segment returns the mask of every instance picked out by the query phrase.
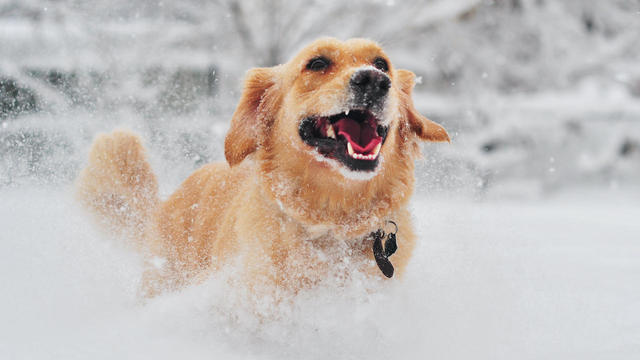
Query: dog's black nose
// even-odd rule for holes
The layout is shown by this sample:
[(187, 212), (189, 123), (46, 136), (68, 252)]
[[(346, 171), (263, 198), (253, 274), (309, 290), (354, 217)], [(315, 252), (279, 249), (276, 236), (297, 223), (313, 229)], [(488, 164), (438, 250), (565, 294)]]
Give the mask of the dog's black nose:
[(387, 94), (391, 84), (389, 77), (385, 74), (383, 72), (371, 69), (355, 71), (350, 80), (350, 85), (352, 88), (357, 102), (359, 102), (368, 107), (375, 104)]

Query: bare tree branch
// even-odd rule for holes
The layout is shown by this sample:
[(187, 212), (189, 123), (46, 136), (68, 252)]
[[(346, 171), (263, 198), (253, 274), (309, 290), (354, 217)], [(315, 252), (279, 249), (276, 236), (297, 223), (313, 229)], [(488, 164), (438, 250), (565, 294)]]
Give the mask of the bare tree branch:
[(228, 2), (228, 6), (235, 29), (238, 34), (241, 41), (247, 52), (253, 56), (259, 56), (257, 48), (250, 29), (245, 21), (246, 16), (245, 16), (239, 0), (231, 0)]

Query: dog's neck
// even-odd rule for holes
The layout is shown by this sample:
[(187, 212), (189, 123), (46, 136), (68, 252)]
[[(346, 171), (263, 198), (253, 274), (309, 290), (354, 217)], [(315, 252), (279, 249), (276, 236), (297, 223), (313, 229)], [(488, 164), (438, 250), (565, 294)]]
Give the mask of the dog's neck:
[[(263, 173), (259, 182), (264, 199), (272, 204), (273, 211), (277, 211), (301, 226), (311, 239), (330, 234), (334, 237), (343, 240), (349, 240), (361, 238), (378, 229), (388, 219), (393, 218), (395, 212), (405, 206), (411, 194), (409, 189), (413, 182), (413, 163), (402, 178), (389, 177), (384, 178), (383, 172), (369, 182), (363, 182), (357, 186), (346, 189), (336, 189), (332, 191), (325, 189), (317, 189), (317, 182), (318, 178), (292, 177), (284, 171), (273, 171), (267, 174)], [(326, 196), (318, 196), (318, 194), (329, 194)]]

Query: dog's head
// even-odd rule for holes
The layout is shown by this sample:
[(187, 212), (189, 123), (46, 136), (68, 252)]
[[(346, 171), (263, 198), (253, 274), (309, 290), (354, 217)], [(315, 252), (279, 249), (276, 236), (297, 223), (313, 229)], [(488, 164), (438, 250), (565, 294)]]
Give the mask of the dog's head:
[(274, 67), (253, 69), (247, 75), (244, 92), (234, 115), (225, 142), (225, 156), (231, 167), (237, 164), (250, 154), (256, 152), (258, 159), (268, 162), (269, 171), (276, 169), (288, 172), (289, 177), (306, 178), (316, 186), (344, 186), (349, 183), (356, 187), (385, 175), (384, 171), (394, 171), (393, 167), (382, 163), (413, 162), (417, 140), (448, 141), (448, 135), (442, 127), (418, 113), (414, 107), (411, 94), (414, 83), (414, 74), (406, 70), (395, 69), (387, 56), (377, 44), (369, 40), (355, 39), (343, 42), (335, 39), (319, 39), (305, 48), (288, 63)]

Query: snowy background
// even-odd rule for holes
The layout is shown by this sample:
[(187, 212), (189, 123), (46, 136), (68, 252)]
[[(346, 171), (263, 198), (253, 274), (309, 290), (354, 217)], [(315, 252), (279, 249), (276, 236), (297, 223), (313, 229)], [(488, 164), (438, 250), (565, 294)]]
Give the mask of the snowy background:
[[(640, 0), (432, 0), (428, 1), (140, 0), (0, 0), (0, 309), (0, 358), (24, 359), (111, 358), (301, 358), (568, 359), (629, 359), (640, 355)], [(308, 42), (320, 36), (369, 37), (381, 43), (397, 67), (413, 70), (420, 78), (414, 96), (419, 110), (448, 129), (453, 143), (425, 145), (413, 205), (421, 240), (406, 280), (380, 292), (356, 282), (341, 289), (330, 283), (278, 310), (279, 318), (267, 324), (258, 324), (220, 274), (205, 284), (143, 304), (137, 296), (141, 260), (114, 239), (96, 232), (72, 198), (72, 181), (83, 164), (94, 134), (125, 126), (143, 135), (165, 196), (191, 172), (204, 163), (223, 159), (222, 144), (247, 68), (282, 63)]]

